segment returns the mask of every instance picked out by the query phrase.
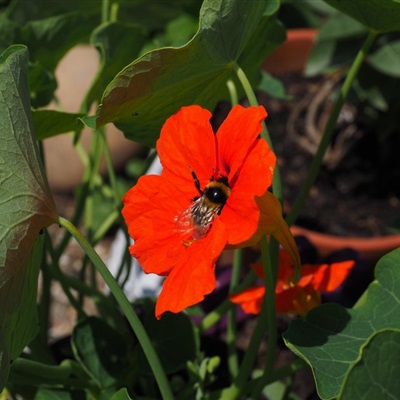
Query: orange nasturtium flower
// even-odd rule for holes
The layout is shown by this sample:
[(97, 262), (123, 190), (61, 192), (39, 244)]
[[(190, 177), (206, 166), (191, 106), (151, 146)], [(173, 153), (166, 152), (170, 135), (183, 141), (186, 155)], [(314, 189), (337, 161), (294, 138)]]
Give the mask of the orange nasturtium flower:
[(131, 254), (137, 258), (145, 272), (167, 276), (156, 304), (156, 315), (158, 319), (165, 311), (178, 312), (199, 302), (216, 287), (214, 270), (217, 259), (224, 248), (236, 248), (255, 244), (264, 234), (272, 234), (287, 248), (295, 260), (299, 259), (297, 249), (290, 231), (282, 218), (280, 204), (268, 190), (271, 185), (276, 158), (265, 140), (260, 138), (262, 123), (267, 114), (263, 107), (249, 107), (235, 106), (215, 135), (210, 124), (211, 113), (199, 106), (194, 105), (182, 108), (165, 122), (156, 146), (163, 169), (160, 176), (152, 175), (142, 176), (136, 185), (127, 192), (123, 200), (124, 207), (122, 212), (134, 243), (130, 248)]
[[(295, 284), (291, 282), (294, 274), (294, 267), (291, 259), (284, 249), (280, 249), (277, 284), (275, 291), (276, 301), (276, 308), (278, 313), (291, 313), (303, 316), (321, 303), (321, 292), (329, 292), (333, 291), (339, 287), (347, 277), (354, 265), (354, 261), (351, 260), (329, 264), (313, 265), (305, 265), (300, 268), (300, 280)], [(246, 313), (258, 314), (260, 312), (265, 292), (265, 286), (256, 286), (247, 289), (239, 293), (228, 296), (232, 302), (240, 305)], [(263, 270), (261, 264), (254, 264), (253, 268), (259, 277), (263, 279)]]

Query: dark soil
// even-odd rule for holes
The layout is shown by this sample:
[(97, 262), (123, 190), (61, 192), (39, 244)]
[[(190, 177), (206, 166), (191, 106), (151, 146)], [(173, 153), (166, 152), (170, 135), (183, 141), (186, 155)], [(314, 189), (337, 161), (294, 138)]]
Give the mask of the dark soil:
[[(369, 126), (362, 122), (362, 117), (354, 105), (345, 104), (339, 117), (332, 145), (328, 151), (319, 174), (297, 224), (317, 231), (335, 234), (342, 236), (375, 236), (394, 232), (391, 227), (400, 217), (400, 163), (398, 157), (400, 146), (400, 134), (392, 135), (390, 140), (382, 141), (382, 132), (370, 131)], [(297, 73), (281, 77), (287, 92), (293, 100), (275, 100), (263, 93), (259, 93), (259, 102), (265, 106), (269, 113), (267, 124), (278, 158), (283, 181), (285, 203), (290, 207), (304, 181), (332, 107), (331, 94), (340, 84), (337, 78), (306, 78)]]

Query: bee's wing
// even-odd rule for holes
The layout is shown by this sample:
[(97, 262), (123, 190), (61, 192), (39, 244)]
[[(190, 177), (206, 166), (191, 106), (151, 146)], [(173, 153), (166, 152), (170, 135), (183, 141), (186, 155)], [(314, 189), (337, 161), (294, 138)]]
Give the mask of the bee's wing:
[(176, 218), (175, 225), (175, 230), (184, 236), (186, 240), (196, 240), (204, 237), (210, 228), (210, 224), (200, 225), (195, 222), (195, 214), (199, 212), (199, 209), (202, 209), (204, 206), (204, 199), (201, 197), (195, 201), (184, 211)]
[(175, 219), (175, 230), (182, 233), (186, 233), (192, 231), (194, 227), (194, 225), (192, 216), (192, 212), (194, 204), (194, 203), (191, 205), (178, 216)]

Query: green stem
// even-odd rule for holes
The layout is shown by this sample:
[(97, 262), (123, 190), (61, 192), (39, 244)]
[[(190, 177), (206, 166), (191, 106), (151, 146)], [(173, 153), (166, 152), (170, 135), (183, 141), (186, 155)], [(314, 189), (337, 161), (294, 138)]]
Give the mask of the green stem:
[(122, 290), (103, 261), (90, 244), (82, 235), (74, 225), (62, 217), (59, 217), (57, 222), (66, 229), (76, 239), (106, 283), (122, 310), (135, 334), (146, 356), (159, 387), (163, 400), (171, 400), (174, 398), (164, 370), (147, 334), (142, 324)]
[(286, 220), (288, 225), (292, 225), (297, 218), (303, 206), (311, 188), (316, 178), (322, 162), (325, 153), (331, 141), (338, 116), (346, 98), (361, 66), (366, 57), (368, 51), (377, 35), (376, 31), (370, 31), (370, 32), (354, 60), (352, 65), (341, 88), (339, 95), (337, 99), (333, 110), (327, 123), (320, 143), (316, 153), (312, 161), (309, 172), (305, 181), (302, 185), (299, 193)]
[[(247, 77), (243, 70), (236, 64), (234, 64), (234, 70), (244, 90), (249, 102), (250, 106), (258, 106), (259, 104), (256, 96), (250, 82)], [(275, 165), (274, 174), (272, 188), (274, 194), (282, 203), (283, 197), (282, 184), (281, 179), (281, 175), (280, 170), (277, 164)], [(264, 120), (262, 124), (263, 128), (261, 135), (268, 143), (272, 151), (274, 151), (274, 147), (267, 128)]]
[(104, 145), (104, 153), (107, 169), (109, 181), (110, 181), (111, 191), (114, 197), (113, 201), (117, 210), (120, 204), (120, 198), (118, 194), (119, 192), (117, 184), (117, 180), (112, 159), (110, 148), (108, 144), (107, 138), (106, 134), (105, 129), (101, 129), (99, 132)]
[(276, 349), (278, 336), (277, 335), (276, 301), (275, 300), (276, 272), (272, 261), (269, 252), (274, 243), (270, 243), (269, 247), (265, 236), (261, 241), (261, 248), (264, 274), (265, 284), (265, 301), (266, 305), (268, 333), (268, 340), (265, 361), (263, 377), (254, 387), (250, 399), (258, 399), (265, 385), (265, 381), (273, 374)]
[(102, 3), (102, 23), (105, 23), (109, 21), (110, 19), (110, 0), (103, 0)]
[[(202, 321), (198, 326), (199, 333), (202, 334), (205, 332), (218, 322), (221, 318), (233, 305), (229, 299), (224, 300), (218, 307), (211, 312), (206, 315)], [(250, 286), (254, 281), (256, 277), (254, 272), (251, 271), (246, 277), (241, 284), (234, 289), (238, 292)]]
[(230, 95), (232, 105), (236, 105), (239, 102), (237, 90), (235, 84), (232, 80), (229, 79), (226, 84)]
[[(236, 349), (236, 307), (231, 307), (228, 312), (227, 327), (227, 337), (228, 359), (228, 364), (231, 375), (233, 377), (237, 376), (239, 368), (239, 364), (238, 355)], [(242, 263), (243, 255), (243, 249), (237, 249), (234, 253), (234, 257), (229, 291), (232, 293), (234, 292), (240, 280), (241, 267)]]
[(85, 389), (96, 388), (96, 384), (92, 382), (86, 373), (81, 368), (78, 363), (72, 361), (64, 362), (58, 366), (54, 366), (23, 358), (17, 358), (11, 366), (10, 371), (9, 381), (17, 383), (24, 382), (24, 384), (30, 384), (35, 386), (46, 385), (53, 385), (51, 386), (61, 385), (64, 387), (84, 388)]
[(253, 367), (258, 351), (261, 342), (264, 336), (267, 325), (267, 310), (264, 303), (263, 307), (259, 316), (258, 321), (245, 354), (237, 376), (233, 383), (229, 388), (222, 390), (219, 399), (222, 400), (231, 400), (239, 398), (245, 388)]
[(59, 259), (56, 255), (53, 247), (51, 241), (50, 235), (46, 231), (47, 246), (47, 250), (50, 257), (51, 261), (49, 265), (47, 265), (46, 272), (56, 277), (59, 282), (64, 293), (72, 307), (76, 310), (79, 317), (85, 316), (82, 306), (71, 293), (67, 284), (64, 279), (64, 275), (59, 266)]

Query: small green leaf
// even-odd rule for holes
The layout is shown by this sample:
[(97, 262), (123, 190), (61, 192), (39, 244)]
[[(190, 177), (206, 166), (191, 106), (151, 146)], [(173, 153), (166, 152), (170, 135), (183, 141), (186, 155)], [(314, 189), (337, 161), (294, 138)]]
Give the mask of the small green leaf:
[(114, 384), (120, 377), (126, 373), (127, 364), (128, 346), (122, 336), (114, 329), (102, 320), (94, 317), (89, 317), (80, 321), (76, 326), (72, 334), (71, 343), (75, 357), (94, 380), (100, 388), (105, 388)]
[(351, 369), (344, 384), (340, 400), (346, 400), (391, 399), (396, 399), (400, 393), (400, 381), (398, 378), (400, 375), (400, 330), (386, 330), (377, 333), (368, 341), (367, 345), (363, 348), (361, 358)]
[[(352, 309), (347, 309), (335, 304), (329, 304), (323, 305), (313, 310), (303, 319), (298, 319), (292, 322), (284, 335), (285, 342), (289, 348), (305, 360), (313, 370), (319, 395), (323, 399), (330, 399), (338, 396), (349, 373), (359, 360), (363, 348), (368, 342), (370, 337), (377, 332), (389, 329), (400, 329), (400, 302), (398, 296), (400, 292), (400, 248), (386, 255), (377, 263), (375, 273), (377, 278), (368, 288), (359, 304)], [(390, 364), (379, 364), (381, 374), (390, 374)]]
[(43, 107), (49, 104), (54, 98), (54, 93), (57, 87), (57, 82), (55, 77), (53, 73), (46, 69), (41, 65), (39, 61), (34, 62), (29, 64), (29, 74), (30, 90), (31, 104), (33, 108)]
[(37, 140), (42, 140), (59, 134), (77, 130), (81, 130), (82, 126), (81, 119), (85, 114), (60, 112), (53, 110), (34, 110), (32, 113), (33, 119), (33, 123), (35, 130)]
[[(149, 301), (145, 301), (145, 313), (144, 326), (159, 357), (162, 365), (167, 374), (175, 373), (186, 366), (187, 361), (196, 359), (198, 351), (198, 337), (193, 324), (189, 317), (183, 313), (176, 314), (168, 313), (164, 314), (160, 320), (157, 320), (154, 315), (154, 304)], [(140, 372), (152, 376), (152, 372), (142, 349), (139, 345), (136, 349), (137, 355), (135, 358), (137, 364), (141, 366)]]
[(80, 118), (80, 120), (84, 125), (93, 130), (96, 130), (96, 116), (88, 116), (86, 117)]
[(400, 29), (400, 2), (397, 0), (350, 0), (352, 1), (344, 0), (324, 0), (329, 4), (337, 9), (359, 21), (364, 25), (373, 30), (384, 32), (396, 31)]
[(396, 78), (400, 78), (400, 39), (386, 44), (381, 47), (374, 53), (368, 56), (368, 63), (377, 70), (382, 73)]
[(127, 389), (126, 388), (122, 388), (112, 396), (110, 400), (132, 400), (128, 393)]
[(259, 85), (259, 89), (263, 90), (273, 97), (278, 99), (287, 100), (291, 99), (292, 97), (286, 94), (284, 85), (281, 80), (272, 76), (268, 73), (262, 70), (262, 77), (261, 81)]
[(98, 110), (97, 126), (101, 126), (112, 121), (128, 138), (151, 145), (155, 143), (161, 127), (165, 120), (182, 106), (192, 104), (198, 104), (206, 108), (213, 109), (218, 100), (227, 96), (226, 81), (234, 74), (232, 69), (236, 62), (245, 70), (249, 77), (254, 79), (262, 60), (284, 39), (284, 32), (270, 15), (279, 8), (276, 0), (249, 2), (234, 0), (205, 0), (200, 13), (200, 25), (197, 34), (184, 46), (177, 48), (163, 48), (146, 54), (120, 72), (107, 88), (103, 96), (101, 105)]
[(84, 391), (70, 390), (55, 389), (39, 388), (35, 395), (34, 400), (85, 400), (87, 399), (86, 395)]
[(12, 46), (0, 55), (0, 143), (0, 212), (0, 322), (1, 326), (0, 337), (0, 359), (3, 370), (0, 374), (2, 378), (7, 375), (9, 366), (4, 364), (7, 359), (15, 359), (32, 337), (32, 320), (34, 313), (30, 307), (29, 311), (32, 316), (24, 318), (28, 304), (35, 304), (35, 293), (37, 282), (36, 270), (32, 265), (36, 265), (42, 253), (37, 250), (32, 252), (40, 231), (53, 223), (57, 218), (56, 208), (45, 177), (43, 166), (40, 161), (39, 151), (34, 137), (29, 98), (27, 50), (25, 46)]

